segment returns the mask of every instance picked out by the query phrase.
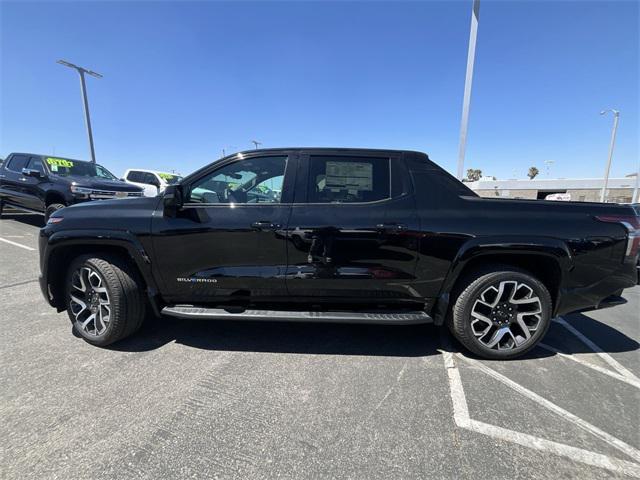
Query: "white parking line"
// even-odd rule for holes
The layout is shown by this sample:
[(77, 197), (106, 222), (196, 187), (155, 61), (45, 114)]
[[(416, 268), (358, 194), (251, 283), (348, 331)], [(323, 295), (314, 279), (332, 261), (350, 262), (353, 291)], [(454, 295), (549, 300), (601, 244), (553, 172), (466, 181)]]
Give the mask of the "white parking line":
[[(444, 361), (448, 376), (455, 423), (459, 427), (497, 439), (510, 442), (529, 448), (547, 452), (589, 465), (640, 478), (640, 464), (622, 460), (587, 450), (552, 441), (478, 421), (470, 418), (464, 390), (458, 369), (452, 354), (447, 351), (442, 351)], [(632, 453), (638, 451), (627, 445)], [(614, 439), (625, 446), (624, 442)], [(487, 370), (494, 371), (485, 366)]]
[(591, 424), (541, 396), (531, 391), (480, 362), (457, 353), (457, 355), (461, 359), (517, 392), (560, 416), (561, 417), (597, 437), (626, 454), (640, 463), (640, 450), (633, 447)]
[(25, 249), (25, 250), (34, 251), (35, 249), (31, 247), (26, 246), (16, 242), (2, 238), (0, 238), (0, 241), (19, 247)]
[(610, 365), (620, 374), (636, 382), (640, 382), (640, 378), (636, 376), (612, 357), (601, 349), (601, 348), (561, 317), (558, 317), (552, 320), (561, 325), (572, 333), (606, 362)]
[(640, 389), (640, 381), (620, 374), (591, 363), (582, 359), (576, 355), (569, 354), (549, 345), (539, 342), (538, 347), (542, 348), (555, 353), (562, 358), (574, 361), (589, 368), (628, 384)]

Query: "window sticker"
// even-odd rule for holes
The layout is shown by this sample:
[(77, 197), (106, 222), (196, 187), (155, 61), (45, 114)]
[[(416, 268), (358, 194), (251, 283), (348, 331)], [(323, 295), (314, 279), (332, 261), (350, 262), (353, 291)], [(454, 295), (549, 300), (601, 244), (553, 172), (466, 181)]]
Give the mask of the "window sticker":
[(73, 167), (74, 163), (71, 161), (65, 159), (55, 158), (50, 157), (46, 159), (46, 161), (51, 167), (52, 165), (52, 170), (57, 171), (57, 168), (54, 170), (53, 169), (54, 166), (59, 167)]
[(171, 180), (174, 176), (174, 175), (163, 173), (158, 173), (158, 176), (162, 179), (167, 181)]
[(53, 172), (57, 172), (58, 170), (58, 166), (54, 164), (49, 167), (51, 167), (51, 171)]
[(325, 180), (326, 184), (326, 188), (333, 189), (356, 191), (373, 191), (373, 167), (371, 163), (357, 162), (350, 162), (328, 161), (326, 164), (326, 175)]

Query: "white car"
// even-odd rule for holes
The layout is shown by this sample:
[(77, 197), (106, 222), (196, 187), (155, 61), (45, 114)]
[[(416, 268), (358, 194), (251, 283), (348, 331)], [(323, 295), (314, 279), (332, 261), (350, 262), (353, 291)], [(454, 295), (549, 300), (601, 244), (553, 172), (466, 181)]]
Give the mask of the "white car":
[(122, 179), (126, 182), (143, 188), (145, 196), (153, 197), (163, 192), (167, 186), (177, 183), (182, 180), (181, 176), (171, 173), (142, 169), (128, 169), (125, 173)]

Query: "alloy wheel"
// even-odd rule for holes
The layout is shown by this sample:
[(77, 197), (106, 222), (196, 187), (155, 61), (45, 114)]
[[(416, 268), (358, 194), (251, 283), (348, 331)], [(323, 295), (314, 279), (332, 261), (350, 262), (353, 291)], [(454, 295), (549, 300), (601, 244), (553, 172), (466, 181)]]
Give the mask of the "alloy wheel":
[(510, 280), (498, 282), (499, 284), (489, 286), (480, 293), (475, 301), (471, 310), (471, 331), (478, 341), (486, 348), (498, 350), (508, 350), (518, 348), (530, 342), (542, 321), (542, 304), (540, 299), (529, 285), (523, 282)]
[(97, 271), (90, 267), (85, 265), (76, 270), (71, 277), (70, 302), (70, 310), (75, 320), (76, 327), (85, 334), (92, 337), (99, 337), (105, 334), (108, 328), (110, 320), (111, 308), (109, 295), (103, 279)]

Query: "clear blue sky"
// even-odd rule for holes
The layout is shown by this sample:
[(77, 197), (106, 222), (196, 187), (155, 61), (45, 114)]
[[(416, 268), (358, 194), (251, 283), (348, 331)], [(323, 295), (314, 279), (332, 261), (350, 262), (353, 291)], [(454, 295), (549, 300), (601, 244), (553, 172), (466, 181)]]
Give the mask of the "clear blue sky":
[[(104, 74), (102, 79), (87, 78), (98, 161), (120, 176), (126, 167), (149, 167), (186, 173), (219, 157), (222, 149), (249, 149), (254, 138), (269, 146), (331, 146), (421, 149), (450, 171), (455, 172), (471, 6), (471, 1), (423, 2), (115, 2), (76, 2), (1, 2), (0, 157), (19, 150), (87, 159), (88, 153), (77, 74), (55, 63), (60, 57)], [(637, 168), (639, 157), (639, 2), (482, 1), (466, 165), (501, 178), (524, 177), (531, 164), (545, 172), (544, 160), (553, 160), (552, 177), (602, 177), (613, 117), (599, 117), (600, 109), (612, 107), (622, 111), (612, 175), (621, 177)]]

